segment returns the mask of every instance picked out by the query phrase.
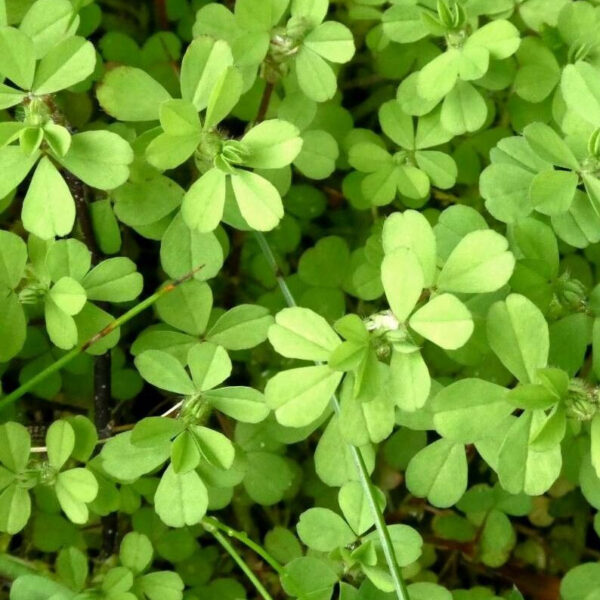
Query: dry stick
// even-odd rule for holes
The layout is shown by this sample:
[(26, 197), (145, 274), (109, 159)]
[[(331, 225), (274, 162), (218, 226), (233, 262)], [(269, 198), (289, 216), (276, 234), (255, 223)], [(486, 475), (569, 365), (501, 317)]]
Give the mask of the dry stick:
[[(390, 534), (383, 515), (378, 503), (363, 456), (355, 445), (347, 443), (353, 462), (372, 515), (384, 555), (393, 583), (396, 595), (399, 600), (410, 600), (407, 588), (396, 558)], [(254, 235), (263, 254), (274, 274), (280, 289), (288, 306), (293, 307), (297, 305), (294, 297), (286, 283), (272, 250), (263, 232), (254, 231)], [(273, 90), (273, 84), (267, 83), (262, 98), (259, 111), (255, 123), (261, 122), (266, 114), (268, 109), (269, 100)], [(330, 402), (335, 414), (339, 416), (341, 410), (337, 396), (333, 394)]]
[(58, 371), (68, 364), (80, 354), (88, 349), (127, 322), (151, 306), (162, 297), (193, 277), (205, 265), (201, 265), (180, 278), (168, 283), (153, 294), (110, 323), (100, 331), (86, 341), (80, 344), (64, 355), (47, 368), (37, 374), (11, 393), (0, 399), (0, 409), (4, 408), (22, 397), (29, 391), (50, 375)]

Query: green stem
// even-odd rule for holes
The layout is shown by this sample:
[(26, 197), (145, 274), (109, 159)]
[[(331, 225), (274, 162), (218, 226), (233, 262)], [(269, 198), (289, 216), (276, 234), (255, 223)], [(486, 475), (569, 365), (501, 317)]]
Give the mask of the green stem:
[[(371, 511), (382, 548), (393, 582), (396, 595), (399, 600), (409, 600), (409, 595), (399, 566), (396, 559), (391, 538), (382, 513), (379, 507), (365, 462), (361, 453), (354, 445), (349, 443), (348, 447)], [(273, 271), (288, 306), (292, 307), (297, 305), (295, 299), (282, 275), (271, 248), (263, 233), (259, 232), (254, 232), (257, 241)], [(337, 397), (334, 393), (331, 399), (331, 404), (336, 415), (340, 415), (340, 405)]]
[(74, 348), (45, 369), (37, 374), (11, 393), (0, 399), (0, 409), (1, 409), (16, 401), (50, 375), (58, 371), (73, 360), (81, 353), (85, 351), (102, 339), (139, 314), (151, 306), (163, 296), (175, 289), (180, 285), (194, 276), (204, 265), (202, 265), (178, 279), (168, 283), (153, 294), (110, 323), (104, 328), (89, 339)]
[(237, 564), (249, 579), (264, 600), (273, 600), (271, 596), (241, 556), (223, 535), (215, 528), (209, 526), (207, 529)]
[(8, 554), (2, 553), (0, 555), (0, 576), (9, 580), (14, 580), (19, 577), (24, 575), (39, 574), (37, 571), (26, 562)]
[(206, 529), (212, 532), (215, 529), (219, 530), (228, 536), (239, 541), (255, 552), (257, 554), (279, 574), (283, 574), (283, 566), (275, 559), (261, 546), (255, 542), (244, 532), (238, 531), (233, 529), (214, 518), (207, 516), (203, 518), (202, 523)]

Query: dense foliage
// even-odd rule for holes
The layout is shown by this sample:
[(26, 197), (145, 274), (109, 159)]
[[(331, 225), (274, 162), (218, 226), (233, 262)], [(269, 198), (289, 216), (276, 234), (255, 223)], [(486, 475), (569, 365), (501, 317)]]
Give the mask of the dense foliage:
[(0, 513), (0, 596), (16, 600), (236, 600), (240, 599), (361, 600), (594, 600), (600, 598), (600, 288), (600, 6), (599, 0), (331, 0), (0, 0)]

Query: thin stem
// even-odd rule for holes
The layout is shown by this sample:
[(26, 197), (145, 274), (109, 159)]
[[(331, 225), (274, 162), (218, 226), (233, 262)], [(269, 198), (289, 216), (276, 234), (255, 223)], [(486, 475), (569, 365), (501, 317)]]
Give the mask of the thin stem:
[[(377, 502), (368, 471), (361, 453), (353, 444), (347, 444), (372, 514), (386, 561), (393, 581), (396, 595), (399, 600), (409, 600), (408, 592), (394, 553), (391, 537), (382, 513)], [(254, 234), (260, 247), (264, 254), (267, 261), (273, 269), (276, 279), (288, 306), (292, 307), (297, 305), (295, 299), (283, 277), (277, 263), (274, 255), (264, 235), (260, 232), (255, 232)], [(340, 415), (340, 405), (335, 393), (331, 399), (331, 404), (336, 415)]]
[(256, 119), (255, 120), (255, 124), (261, 123), (265, 118), (268, 111), (270, 101), (274, 88), (274, 83), (267, 81), (262, 95), (261, 100)]
[(6, 579), (13, 580), (24, 575), (39, 574), (39, 572), (25, 561), (6, 553), (0, 553), (0, 576)]
[(201, 265), (180, 278), (168, 283), (153, 294), (110, 323), (104, 328), (86, 341), (77, 346), (45, 369), (37, 374), (11, 393), (0, 399), (0, 410), (20, 398), (50, 375), (58, 371), (68, 364), (80, 354), (88, 349), (127, 322), (151, 306), (162, 297), (193, 277), (205, 265)]
[(216, 528), (209, 527), (208, 530), (242, 570), (257, 590), (264, 600), (274, 600), (241, 556), (223, 535)]
[(233, 529), (214, 518), (206, 516), (202, 519), (202, 523), (205, 528), (212, 532), (212, 528), (219, 530), (228, 536), (239, 541), (255, 552), (257, 554), (279, 574), (283, 574), (283, 566), (274, 558), (261, 546), (255, 542), (244, 532)]

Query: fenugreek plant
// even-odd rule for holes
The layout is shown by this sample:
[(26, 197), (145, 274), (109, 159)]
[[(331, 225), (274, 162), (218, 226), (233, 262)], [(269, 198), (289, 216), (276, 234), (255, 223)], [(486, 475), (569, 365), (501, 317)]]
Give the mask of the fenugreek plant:
[(600, 2), (591, 0), (0, 0), (0, 597), (12, 600), (500, 600), (598, 600), (600, 593)]

